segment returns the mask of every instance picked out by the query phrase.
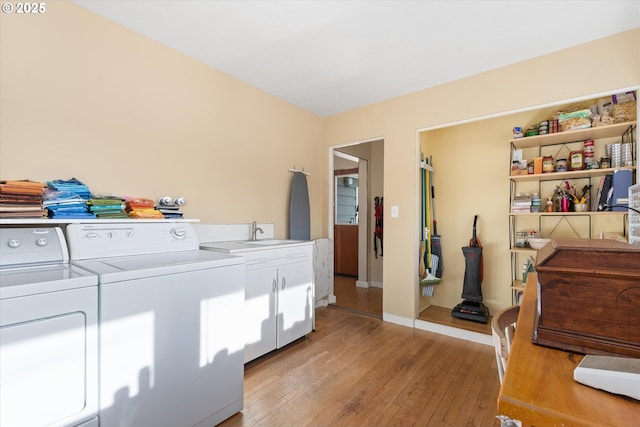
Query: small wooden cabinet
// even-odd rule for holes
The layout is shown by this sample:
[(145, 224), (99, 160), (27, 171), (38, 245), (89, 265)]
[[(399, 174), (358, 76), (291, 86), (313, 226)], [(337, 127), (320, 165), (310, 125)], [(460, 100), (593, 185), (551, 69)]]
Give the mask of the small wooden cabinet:
[(358, 225), (334, 225), (334, 273), (351, 276), (358, 276)]
[(640, 248), (630, 244), (604, 239), (559, 239), (552, 241), (539, 251), (536, 269), (538, 280), (536, 321), (534, 325), (533, 342), (564, 350), (587, 354), (621, 355), (640, 358), (640, 330), (637, 326), (637, 311), (640, 304)]

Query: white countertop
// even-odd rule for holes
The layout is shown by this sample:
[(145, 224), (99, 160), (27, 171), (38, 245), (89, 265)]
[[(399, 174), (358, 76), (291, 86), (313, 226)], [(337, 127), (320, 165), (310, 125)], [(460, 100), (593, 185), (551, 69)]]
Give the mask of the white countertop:
[(223, 251), (229, 253), (235, 253), (256, 251), (273, 249), (286, 248), (309, 245), (313, 244), (313, 241), (268, 239), (262, 239), (264, 240), (250, 241), (237, 241), (215, 242), (200, 242), (200, 249)]
[(37, 218), (4, 218), (0, 220), (0, 225), (29, 225), (31, 224), (40, 226), (44, 224), (59, 224), (82, 223), (130, 223), (153, 222), (182, 222), (195, 223), (201, 221), (198, 219), (186, 219), (182, 218), (178, 219), (138, 219), (132, 218), (110, 219), (93, 219), (89, 218), (77, 219)]

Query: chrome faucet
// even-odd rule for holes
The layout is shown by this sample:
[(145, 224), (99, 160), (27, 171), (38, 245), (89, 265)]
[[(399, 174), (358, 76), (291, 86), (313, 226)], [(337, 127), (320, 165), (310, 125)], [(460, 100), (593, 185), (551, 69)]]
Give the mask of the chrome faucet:
[(256, 241), (257, 239), (256, 235), (259, 230), (262, 235), (265, 232), (259, 227), (257, 227), (257, 222), (255, 221), (253, 221), (251, 231), (251, 241)]

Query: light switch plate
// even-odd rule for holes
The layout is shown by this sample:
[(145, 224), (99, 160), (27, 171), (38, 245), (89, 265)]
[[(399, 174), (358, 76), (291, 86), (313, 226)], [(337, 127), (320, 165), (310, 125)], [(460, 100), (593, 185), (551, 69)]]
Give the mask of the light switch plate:
[(399, 211), (398, 206), (391, 206), (391, 217), (393, 218), (397, 218), (399, 215)]

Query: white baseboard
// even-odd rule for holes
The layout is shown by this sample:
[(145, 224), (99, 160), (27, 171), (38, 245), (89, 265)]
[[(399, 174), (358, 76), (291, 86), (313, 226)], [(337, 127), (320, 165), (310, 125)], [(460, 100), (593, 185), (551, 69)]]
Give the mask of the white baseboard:
[(357, 280), (356, 283), (356, 287), (367, 288), (383, 288), (383, 284), (382, 282), (374, 281), (363, 281)]
[(333, 304), (336, 302), (336, 298), (334, 294), (330, 294), (326, 296), (315, 301), (315, 308), (323, 307), (327, 307), (329, 304)]
[(322, 298), (315, 301), (315, 308), (323, 307), (327, 307), (329, 303), (328, 302), (328, 298)]
[(493, 339), (491, 335), (475, 332), (453, 327), (430, 322), (418, 319), (415, 319), (415, 328), (445, 335), (478, 343), (493, 346)]
[(385, 321), (396, 324), (413, 328), (414, 326), (414, 319), (411, 319), (398, 316), (387, 313), (383, 313), (383, 321)]
[(493, 347), (493, 339), (491, 335), (470, 331), (454, 327), (438, 324), (417, 319), (411, 319), (394, 315), (387, 313), (383, 313), (383, 321), (417, 329), (424, 330), (452, 337), (466, 340), (481, 344), (484, 344)]

